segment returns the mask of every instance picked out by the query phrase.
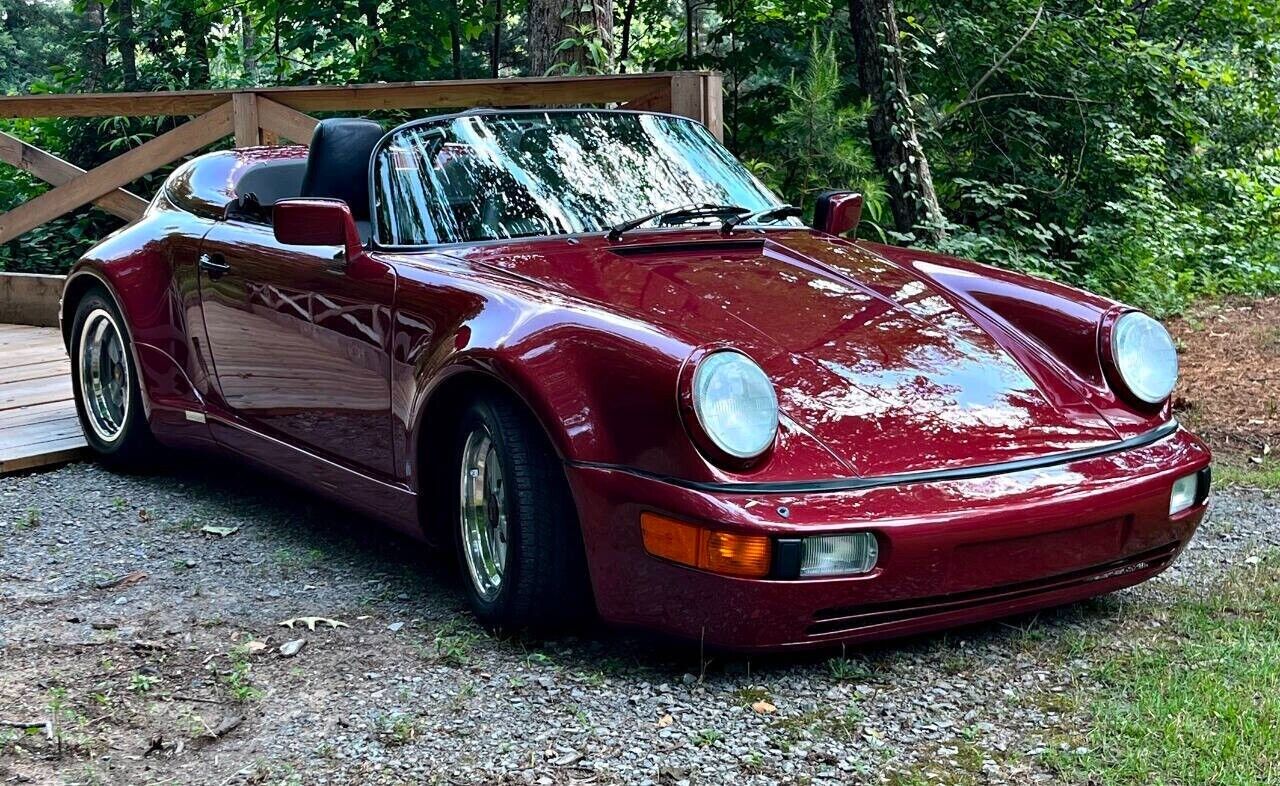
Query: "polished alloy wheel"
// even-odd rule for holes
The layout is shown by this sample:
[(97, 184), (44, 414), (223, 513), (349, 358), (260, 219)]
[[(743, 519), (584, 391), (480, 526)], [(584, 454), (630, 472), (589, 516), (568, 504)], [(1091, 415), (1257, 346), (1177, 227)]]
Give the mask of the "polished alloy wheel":
[(486, 601), (492, 601), (501, 591), (508, 551), (509, 535), (505, 485), (501, 464), (496, 445), (487, 429), (477, 428), (468, 435), (463, 447), (461, 467), (461, 503), (460, 507), (462, 547), (471, 581), (478, 595)]
[(120, 331), (113, 316), (106, 309), (96, 308), (84, 319), (80, 334), (78, 363), (80, 392), (87, 421), (97, 437), (104, 442), (111, 443), (120, 437), (129, 414), (129, 367), (125, 353), (127, 351)]

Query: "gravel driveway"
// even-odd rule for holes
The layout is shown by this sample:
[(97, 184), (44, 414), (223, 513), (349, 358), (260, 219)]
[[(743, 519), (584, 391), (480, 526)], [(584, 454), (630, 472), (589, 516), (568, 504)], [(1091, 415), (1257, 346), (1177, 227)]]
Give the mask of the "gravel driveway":
[(1242, 490), (1219, 491), (1211, 516), (1182, 560), (1162, 577), (1139, 588), (1063, 610), (845, 653), (769, 658), (701, 657), (694, 646), (604, 630), (550, 643), (491, 637), (471, 624), (448, 572), (427, 566), (433, 555), (329, 504), (315, 503), (278, 482), (203, 461), (179, 464), (158, 477), (123, 476), (84, 463), (0, 482), (0, 783), (661, 783), (722, 784), (909, 782), (959, 766), (991, 783), (1053, 782), (1044, 755), (1079, 723), (1056, 697), (1078, 686), (1070, 642), (1086, 634), (1118, 635), (1175, 592), (1203, 590), (1221, 570), (1280, 544), (1280, 497)]

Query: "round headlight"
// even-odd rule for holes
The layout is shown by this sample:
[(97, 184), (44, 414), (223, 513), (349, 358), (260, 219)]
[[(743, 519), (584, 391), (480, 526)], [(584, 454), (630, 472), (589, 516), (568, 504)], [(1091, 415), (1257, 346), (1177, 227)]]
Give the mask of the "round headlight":
[(735, 351), (718, 351), (706, 356), (698, 364), (693, 377), (692, 405), (700, 426), (710, 440), (723, 452), (737, 459), (749, 459), (760, 455), (772, 445), (778, 428), (778, 404), (772, 383), (756, 363), (742, 353)]
[(1177, 380), (1178, 360), (1175, 346), (1168, 332), (1158, 321), (1140, 312), (1129, 312), (1120, 317), (1112, 327), (1111, 348), (1113, 361), (1124, 385), (1132, 395), (1149, 404), (1158, 404), (1169, 397)]

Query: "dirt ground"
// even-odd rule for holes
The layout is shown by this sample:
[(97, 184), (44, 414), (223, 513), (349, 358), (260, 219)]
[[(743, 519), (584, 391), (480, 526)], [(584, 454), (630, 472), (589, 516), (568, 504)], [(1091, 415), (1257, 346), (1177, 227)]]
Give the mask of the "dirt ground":
[(1180, 348), (1181, 373), (1175, 404), (1178, 417), (1211, 442), (1220, 459), (1241, 462), (1259, 459), (1265, 454), (1280, 453), (1280, 296), (1252, 301), (1235, 300), (1201, 305), (1169, 325)]

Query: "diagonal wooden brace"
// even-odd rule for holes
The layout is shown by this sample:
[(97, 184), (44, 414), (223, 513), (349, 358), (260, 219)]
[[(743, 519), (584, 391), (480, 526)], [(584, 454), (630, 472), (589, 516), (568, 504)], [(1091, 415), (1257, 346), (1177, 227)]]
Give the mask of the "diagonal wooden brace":
[[(58, 157), (8, 134), (0, 132), (0, 160), (32, 174), (54, 186), (60, 186), (84, 174), (84, 170)], [(94, 200), (96, 206), (126, 221), (132, 222), (140, 218), (148, 204), (146, 200), (124, 189), (117, 189)]]
[(314, 118), (263, 96), (259, 95), (257, 99), (257, 114), (263, 130), (304, 145), (308, 145), (315, 127), (318, 121)]
[(40, 225), (102, 197), (155, 169), (214, 142), (232, 133), (232, 105), (229, 101), (198, 117), (56, 187), (0, 216), (0, 243), (7, 242)]

